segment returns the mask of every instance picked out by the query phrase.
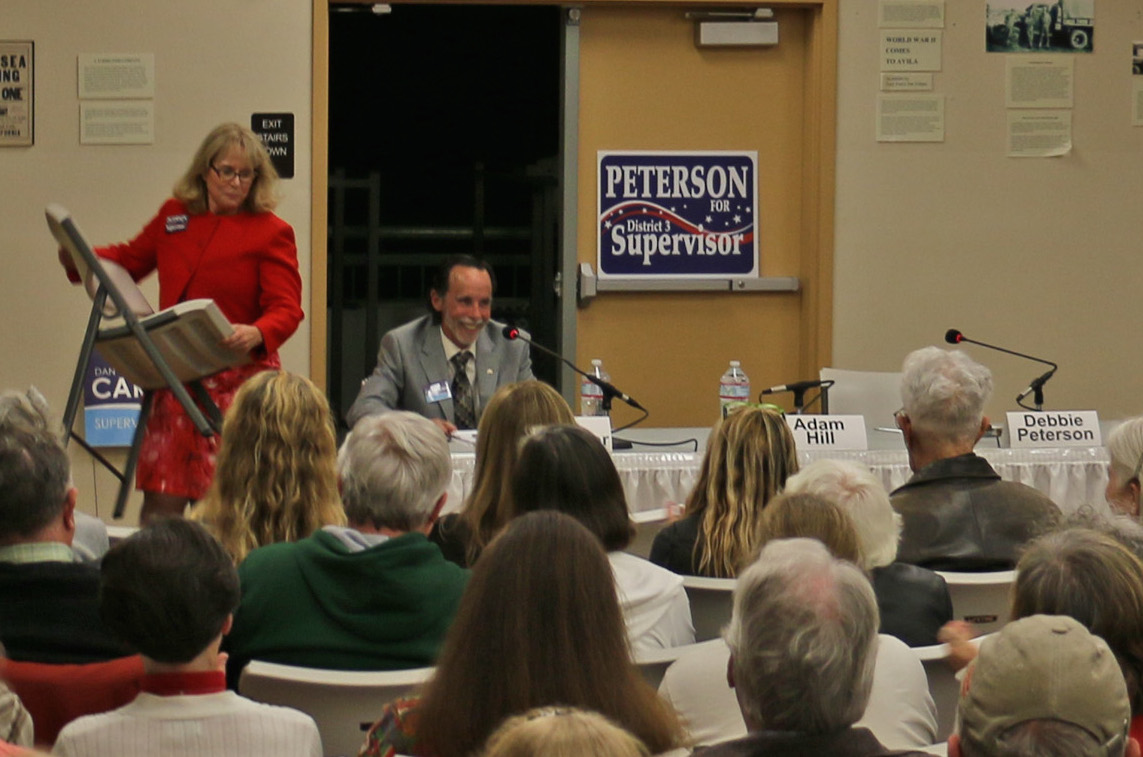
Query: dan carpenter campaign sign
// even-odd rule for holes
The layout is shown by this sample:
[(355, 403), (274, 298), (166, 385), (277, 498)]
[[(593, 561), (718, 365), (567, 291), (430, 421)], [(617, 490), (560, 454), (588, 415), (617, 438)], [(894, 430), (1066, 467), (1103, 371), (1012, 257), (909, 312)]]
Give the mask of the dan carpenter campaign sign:
[(598, 267), (600, 277), (701, 278), (752, 277), (758, 274), (757, 219), (757, 153), (753, 151), (702, 151), (696, 152), (598, 151)]
[(92, 354), (84, 380), (84, 400), (85, 440), (93, 447), (127, 447), (131, 445), (140, 412), (143, 390), (123, 377), (102, 358), (96, 349)]

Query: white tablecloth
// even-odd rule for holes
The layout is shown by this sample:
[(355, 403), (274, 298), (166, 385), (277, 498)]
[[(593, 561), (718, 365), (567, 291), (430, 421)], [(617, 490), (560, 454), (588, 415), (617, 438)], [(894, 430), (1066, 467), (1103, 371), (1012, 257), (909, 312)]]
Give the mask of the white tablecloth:
[[(1083, 505), (1090, 505), (1102, 512), (1107, 510), (1104, 495), (1107, 482), (1108, 455), (1105, 447), (1043, 449), (977, 449), (977, 453), (986, 458), (1003, 479), (1015, 481), (1034, 487), (1049, 496), (1067, 514)], [(653, 518), (668, 504), (683, 503), (695, 482), (702, 457), (699, 452), (654, 451), (650, 452), (616, 452), (613, 456), (626, 493), (630, 510), (635, 517)], [(852, 459), (867, 465), (890, 491), (903, 484), (911, 475), (905, 450), (869, 450), (865, 451), (806, 451), (798, 454), (801, 464), (823, 458)], [(459, 510), (471, 488), (475, 457), (470, 453), (453, 454), (453, 477), (445, 512)]]

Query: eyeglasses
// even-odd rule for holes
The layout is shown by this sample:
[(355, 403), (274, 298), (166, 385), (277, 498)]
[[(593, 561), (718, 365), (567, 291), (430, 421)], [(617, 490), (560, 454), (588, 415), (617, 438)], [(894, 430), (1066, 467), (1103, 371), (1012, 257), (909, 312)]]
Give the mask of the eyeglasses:
[(211, 163), (210, 167), (223, 182), (231, 182), (237, 177), (241, 183), (247, 183), (252, 181), (257, 174), (257, 170), (247, 169), (241, 171), (237, 171), (233, 168), (229, 166), (218, 167)]

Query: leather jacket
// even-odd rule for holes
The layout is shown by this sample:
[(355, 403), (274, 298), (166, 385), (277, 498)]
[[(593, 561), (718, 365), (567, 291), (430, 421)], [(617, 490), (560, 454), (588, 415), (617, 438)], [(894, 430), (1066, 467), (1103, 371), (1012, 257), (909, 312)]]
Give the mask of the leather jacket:
[(984, 458), (970, 453), (933, 462), (915, 473), (909, 481), (891, 494), (892, 505), (902, 515), (903, 529), (898, 555), (899, 561), (937, 570), (962, 571), (988, 571), (1013, 569), (1026, 542), (1049, 529), (1058, 521), (1061, 512), (1050, 499), (1035, 489), (1015, 482), (1003, 481)]

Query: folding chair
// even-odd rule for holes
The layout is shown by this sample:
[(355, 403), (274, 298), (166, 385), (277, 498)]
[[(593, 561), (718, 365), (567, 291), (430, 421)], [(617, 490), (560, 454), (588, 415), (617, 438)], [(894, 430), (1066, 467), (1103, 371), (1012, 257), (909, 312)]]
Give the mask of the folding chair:
[(411, 693), (431, 677), (434, 668), (371, 672), (329, 670), (286, 665), (255, 660), (246, 665), (239, 680), (239, 693), (257, 701), (295, 708), (313, 717), (321, 734), (324, 754), (328, 757), (343, 755), (356, 755), (364, 740), (364, 731), (380, 717), (385, 704), (394, 699)]
[(936, 571), (946, 580), (953, 606), (954, 618), (972, 622), (981, 636), (1000, 630), (1010, 619), (1010, 591), (1016, 579), (1016, 570), (979, 573)]
[(684, 579), (684, 588), (687, 594), (691, 609), (692, 620), (695, 628), (696, 642), (701, 642), (720, 637), (722, 629), (731, 619), (733, 600), (732, 593), (736, 583), (736, 579), (687, 576)]
[[(200, 433), (208, 437), (221, 430), (221, 413), (197, 380), (229, 367), (249, 362), (249, 357), (223, 348), (219, 343), (234, 330), (211, 300), (191, 300), (155, 313), (122, 266), (98, 258), (66, 209), (53, 203), (44, 210), (49, 228), (59, 245), (68, 252), (92, 298), (93, 303), (63, 418), (65, 445), (73, 438), (121, 481), (113, 517), (122, 518), (155, 389), (169, 387)], [(126, 378), (145, 390), (139, 417), (128, 459), (122, 473), (72, 430), (92, 352), (98, 346), (104, 359)], [(122, 319), (122, 325), (102, 328), (103, 319)]]

